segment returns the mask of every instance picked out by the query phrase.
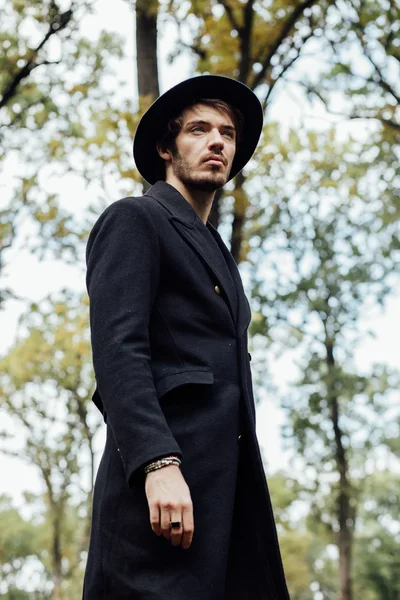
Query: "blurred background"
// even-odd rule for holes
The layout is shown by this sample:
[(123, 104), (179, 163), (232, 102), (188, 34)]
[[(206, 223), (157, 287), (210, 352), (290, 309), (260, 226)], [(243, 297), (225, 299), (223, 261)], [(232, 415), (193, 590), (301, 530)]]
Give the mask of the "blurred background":
[(265, 124), (259, 148), (247, 168), (216, 197), (210, 220), (219, 230), (238, 263), (253, 310), (250, 345), (257, 404), (257, 429), (263, 452), (292, 600), (400, 600), (400, 353), (399, 344), (400, 274), (400, 6), (397, 0), (66, 0), (0, 0), (0, 598), (10, 600), (79, 600), (89, 538), (92, 485), (104, 442), (104, 426), (90, 401), (93, 388), (84, 256), (87, 234), (102, 209), (122, 196), (142, 194), (143, 185), (132, 160), (132, 140), (140, 115), (160, 93), (194, 73), (224, 74), (238, 79), (254, 89), (265, 109)]

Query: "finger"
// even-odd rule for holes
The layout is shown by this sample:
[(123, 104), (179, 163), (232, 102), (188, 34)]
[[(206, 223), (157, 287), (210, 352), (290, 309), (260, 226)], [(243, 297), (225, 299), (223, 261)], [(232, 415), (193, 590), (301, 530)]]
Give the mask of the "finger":
[(170, 523), (171, 506), (167, 505), (163, 506), (162, 504), (160, 508), (161, 516), (160, 520), (162, 533), (167, 540), (171, 540)]
[(185, 549), (189, 548), (192, 542), (194, 531), (194, 525), (193, 508), (192, 501), (190, 500), (183, 504), (182, 509), (183, 537), (182, 535), (182, 547)]
[(149, 506), (150, 518), (150, 522), (152, 529), (157, 535), (161, 535), (162, 534), (160, 522), (160, 510), (158, 505), (157, 504), (153, 504)]
[(181, 512), (177, 511), (172, 511), (170, 516), (170, 520), (172, 523), (176, 522), (180, 522), (180, 527), (171, 527), (170, 531), (171, 533), (171, 542), (173, 546), (177, 546), (181, 543), (183, 531), (182, 521), (182, 517)]

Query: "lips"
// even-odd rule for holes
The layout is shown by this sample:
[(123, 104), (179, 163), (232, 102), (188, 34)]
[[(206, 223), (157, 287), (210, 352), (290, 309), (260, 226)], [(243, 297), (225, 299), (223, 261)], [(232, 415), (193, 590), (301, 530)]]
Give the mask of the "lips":
[(204, 162), (213, 162), (218, 163), (224, 165), (224, 162), (222, 158), (220, 157), (210, 157)]

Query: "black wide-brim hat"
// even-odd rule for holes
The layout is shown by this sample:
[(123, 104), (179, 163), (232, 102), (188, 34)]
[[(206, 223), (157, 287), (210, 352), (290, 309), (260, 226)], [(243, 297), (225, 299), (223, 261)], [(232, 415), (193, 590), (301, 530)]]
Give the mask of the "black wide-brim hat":
[(201, 75), (186, 80), (173, 87), (159, 97), (149, 108), (142, 117), (136, 131), (133, 147), (133, 153), (136, 166), (142, 177), (151, 185), (165, 178), (165, 162), (159, 155), (156, 148), (157, 143), (163, 134), (169, 120), (178, 116), (184, 108), (201, 99), (220, 99), (240, 110), (244, 118), (243, 130), (240, 142), (237, 147), (228, 181), (236, 176), (244, 167), (253, 155), (261, 134), (263, 123), (263, 113), (261, 104), (254, 92), (244, 84), (229, 77), (213, 75)]

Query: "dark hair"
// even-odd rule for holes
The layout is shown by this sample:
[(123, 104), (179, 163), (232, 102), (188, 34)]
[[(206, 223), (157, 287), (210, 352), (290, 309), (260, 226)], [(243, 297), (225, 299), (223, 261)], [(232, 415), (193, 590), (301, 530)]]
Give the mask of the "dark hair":
[(176, 139), (181, 130), (183, 123), (183, 119), (182, 117), (183, 111), (198, 104), (203, 104), (212, 108), (225, 112), (231, 119), (234, 125), (236, 133), (236, 147), (240, 144), (242, 137), (244, 122), (243, 114), (235, 107), (226, 102), (219, 99), (208, 99), (199, 99), (195, 100), (188, 105), (184, 107), (180, 114), (170, 119), (160, 137), (158, 143), (163, 150), (169, 149), (174, 153), (176, 150)]

